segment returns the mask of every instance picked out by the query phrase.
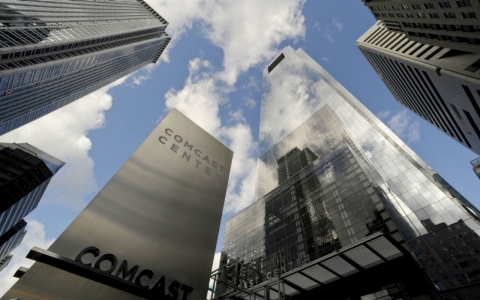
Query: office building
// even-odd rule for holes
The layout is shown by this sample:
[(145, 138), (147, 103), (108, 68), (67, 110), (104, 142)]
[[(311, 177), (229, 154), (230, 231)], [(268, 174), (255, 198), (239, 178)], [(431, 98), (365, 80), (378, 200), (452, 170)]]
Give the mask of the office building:
[(388, 31), (384, 23), (379, 21), (362, 36), (357, 40), (357, 45), (395, 97), (400, 103), (455, 140), (476, 153), (480, 155), (480, 66), (477, 62), (480, 58), (480, 54), (467, 53), (447, 48), (425, 44), (411, 40), (402, 33)]
[(11, 255), (7, 255), (7, 256), (0, 260), (0, 272), (4, 270), (7, 267), (11, 260), (13, 256)]
[(263, 88), (260, 124), (257, 199), (254, 203), (227, 221), (222, 249), (221, 268), (212, 274), (216, 281), (212, 289), (217, 299), (363, 299), (478, 299), (480, 295), (480, 212), (419, 157), (373, 114), (301, 49), (294, 50), (288, 46), (263, 72)]
[(20, 244), (24, 237), (26, 233), (25, 228), (27, 224), (23, 219), (12, 227), (0, 237), (0, 261), (7, 256)]
[(165, 32), (168, 23), (142, 0), (105, 1), (70, 0), (49, 2), (29, 0), (25, 1), (7, 0), (0, 3), (0, 100), (0, 135), (41, 117), (131, 73), (149, 64), (157, 61), (171, 39)]
[(479, 178), (480, 180), (480, 157), (476, 159), (471, 161), (471, 163), (473, 167), (473, 169), (476, 174)]
[(480, 2), (473, 0), (431, 0), (427, 1), (423, 0), (363, 0), (364, 4), (369, 8), (373, 15), (378, 20), (382, 20), (390, 31), (404, 33), (408, 39), (421, 43), (468, 52), (480, 53)]
[(25, 234), (26, 222), (22, 219), (36, 208), (44, 193), (52, 177), (65, 163), (44, 152), (28, 144), (16, 144), (0, 143), (0, 260), (6, 257), (21, 241)]

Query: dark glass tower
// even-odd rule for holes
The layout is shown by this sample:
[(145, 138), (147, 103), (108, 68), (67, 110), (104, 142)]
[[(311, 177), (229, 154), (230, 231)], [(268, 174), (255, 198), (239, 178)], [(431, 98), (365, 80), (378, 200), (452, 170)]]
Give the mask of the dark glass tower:
[(26, 232), (24, 230), (27, 223), (22, 219), (35, 209), (43, 195), (51, 179), (65, 163), (36, 148), (28, 144), (12, 144), (0, 143), (0, 260), (4, 259), (22, 240)]
[(296, 51), (289, 47), (264, 70), (259, 147), (257, 201), (227, 222), (222, 251), (222, 268), (218, 275), (223, 281), (229, 282), (229, 286), (219, 284), (216, 288), (217, 295), (223, 293), (226, 300), (233, 296), (246, 299), (251, 295), (259, 298), (279, 299), (279, 292), (293, 299), (474, 299), (480, 295), (480, 236), (479, 211), (457, 192), (343, 87), (301, 49)]
[(31, 1), (7, 0), (0, 3), (0, 68), (0, 134), (3, 134), (51, 112), (149, 64), (157, 61), (171, 39), (165, 32), (168, 23), (142, 0), (108, 1), (71, 0), (59, 1)]

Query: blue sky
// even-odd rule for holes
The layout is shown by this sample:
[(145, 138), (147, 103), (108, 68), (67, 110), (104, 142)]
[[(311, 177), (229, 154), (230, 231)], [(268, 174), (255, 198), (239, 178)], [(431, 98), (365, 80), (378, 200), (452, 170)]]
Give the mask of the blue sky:
[(32, 246), (47, 248), (63, 231), (123, 164), (172, 107), (176, 107), (235, 151), (221, 232), (216, 252), (220, 251), (224, 221), (254, 200), (256, 165), (256, 142), (258, 138), (259, 114), (261, 93), (262, 69), (287, 45), (303, 49), (394, 131), (422, 158), (455, 188), (476, 206), (480, 207), (480, 183), (469, 163), (476, 155), (412, 113), (404, 109), (394, 98), (356, 46), (356, 40), (376, 21), (361, 0), (312, 1), (296, 0), (230, 0), (147, 0), (170, 24), (167, 30), (174, 38), (158, 65), (148, 67), (26, 126), (1, 137), (1, 141), (16, 142), (27, 142), (67, 162), (66, 166), (56, 175), (37, 209), (27, 217), (28, 233), (24, 241), (14, 252), (15, 258), (7, 269), (0, 273), (0, 296), (16, 281), (11, 276), (19, 266), (29, 266), (32, 262), (23, 258)]

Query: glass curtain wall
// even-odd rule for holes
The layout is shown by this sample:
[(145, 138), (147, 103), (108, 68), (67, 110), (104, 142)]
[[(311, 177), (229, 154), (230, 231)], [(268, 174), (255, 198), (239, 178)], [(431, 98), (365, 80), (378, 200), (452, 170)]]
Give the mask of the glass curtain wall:
[(106, 1), (78, 0), (49, 1), (41, 0), (30, 1), (6, 0), (0, 2), (0, 134), (3, 134), (55, 110), (147, 65), (156, 62), (171, 39), (165, 32), (168, 23), (142, 0)]
[(464, 198), (355, 98), (300, 48), (297, 52), (288, 46), (282, 53), (264, 72), (259, 147), (257, 201), (227, 222), (223, 246), (223, 260), (236, 259), (243, 264), (240, 273), (251, 287), (356, 242), (376, 232), (382, 232), (390, 236), (412, 253), (438, 291), (446, 293), (470, 287), (480, 281), (480, 212)]

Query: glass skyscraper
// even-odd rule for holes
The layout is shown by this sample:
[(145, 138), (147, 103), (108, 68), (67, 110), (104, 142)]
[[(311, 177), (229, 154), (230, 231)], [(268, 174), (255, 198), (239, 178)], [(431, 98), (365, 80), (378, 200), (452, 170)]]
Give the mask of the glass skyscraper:
[(64, 163), (52, 156), (28, 144), (18, 144), (0, 143), (0, 261), (7, 258), (9, 254), (22, 240), (26, 233), (25, 228), (27, 224), (23, 219), (32, 211), (36, 208), (53, 176), (63, 167)]
[(51, 112), (149, 64), (157, 61), (171, 39), (165, 32), (168, 23), (142, 0), (102, 1), (78, 0), (49, 1), (39, 0), (6, 0), (0, 2), (0, 134), (3, 134)]
[(264, 71), (261, 111), (258, 172), (257, 201), (227, 221), (222, 250), (221, 268), (217, 275), (226, 285), (219, 282), (213, 289), (217, 295), (223, 294), (225, 300), (232, 296), (245, 299), (279, 299), (279, 292), (293, 299), (444, 299), (478, 299), (480, 295), (480, 212), (419, 157), (374, 115), (301, 49), (294, 50), (288, 46)]

